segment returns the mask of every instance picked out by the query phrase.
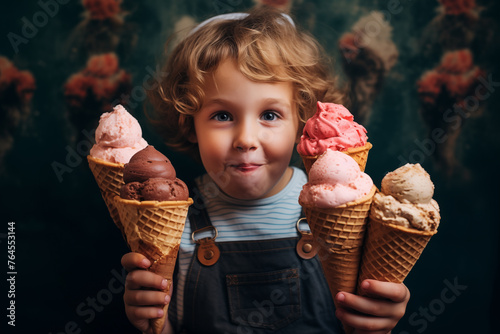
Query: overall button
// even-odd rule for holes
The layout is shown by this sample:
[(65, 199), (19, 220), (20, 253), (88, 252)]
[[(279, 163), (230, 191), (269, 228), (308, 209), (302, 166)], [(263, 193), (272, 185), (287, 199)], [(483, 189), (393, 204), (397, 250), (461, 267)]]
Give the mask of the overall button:
[(206, 250), (204, 253), (204, 258), (207, 260), (209, 260), (213, 258), (214, 254), (213, 250)]
[(306, 253), (310, 253), (312, 251), (313, 247), (310, 243), (307, 243), (303, 245), (302, 250)]

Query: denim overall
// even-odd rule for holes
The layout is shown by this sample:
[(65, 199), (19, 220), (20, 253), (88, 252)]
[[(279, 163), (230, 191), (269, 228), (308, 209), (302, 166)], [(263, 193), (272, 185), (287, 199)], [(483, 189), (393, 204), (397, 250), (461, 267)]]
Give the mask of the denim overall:
[[(309, 260), (299, 257), (296, 248), (299, 238), (290, 238), (256, 241), (212, 242), (212, 247), (217, 247), (221, 256), (212, 265), (204, 265), (197, 254), (201, 246), (197, 244), (187, 275), (184, 293), (184, 316), (181, 333), (254, 334), (274, 333), (299, 334), (325, 334), (344, 333), (340, 322), (335, 316), (335, 307), (317, 255)], [(202, 229), (215, 229), (212, 225), (205, 209), (190, 210), (189, 217), (193, 234)], [(177, 328), (177, 306), (175, 292), (169, 308), (169, 317), (173, 327)]]

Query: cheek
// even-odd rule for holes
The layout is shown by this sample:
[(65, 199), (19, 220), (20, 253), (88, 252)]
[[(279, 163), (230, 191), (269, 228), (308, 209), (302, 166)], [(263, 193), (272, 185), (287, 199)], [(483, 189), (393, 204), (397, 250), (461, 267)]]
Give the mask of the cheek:
[(220, 164), (225, 160), (228, 153), (230, 143), (228, 141), (227, 137), (222, 135), (215, 135), (205, 132), (203, 136), (198, 136), (198, 147), (204, 166), (212, 171), (221, 168)]
[(222, 150), (222, 146), (220, 141), (207, 138), (202, 138), (204, 139), (199, 140), (198, 144), (200, 153), (201, 156), (209, 159), (212, 158), (212, 159), (216, 157), (220, 156)]
[(296, 138), (295, 133), (291, 133), (290, 131), (275, 131), (267, 134), (266, 142), (268, 147), (268, 152), (277, 158), (285, 159), (292, 156), (293, 150), (295, 146), (295, 140)]
[(294, 145), (297, 139), (297, 134), (296, 127), (291, 123), (287, 123), (277, 127), (269, 129), (261, 129), (258, 136), (260, 141), (263, 143), (275, 143), (275, 145), (279, 145), (283, 146)]

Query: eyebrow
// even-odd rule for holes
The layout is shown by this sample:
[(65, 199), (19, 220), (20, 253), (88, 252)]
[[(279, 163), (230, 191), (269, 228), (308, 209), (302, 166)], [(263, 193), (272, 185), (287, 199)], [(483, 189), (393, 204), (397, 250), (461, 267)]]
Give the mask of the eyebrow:
[[(292, 105), (285, 99), (275, 98), (270, 97), (272, 98), (267, 98), (262, 100), (261, 103), (267, 105), (272, 104), (270, 105), (277, 104), (291, 109)], [(205, 104), (204, 102), (204, 107), (209, 106), (216, 104), (225, 105), (234, 105), (232, 104), (234, 103), (229, 100), (222, 98), (216, 98), (208, 100)]]
[(227, 104), (231, 104), (231, 102), (227, 100), (220, 98), (214, 98), (216, 99), (211, 99), (202, 104), (205, 106), (209, 106), (215, 104), (220, 104), (222, 105)]

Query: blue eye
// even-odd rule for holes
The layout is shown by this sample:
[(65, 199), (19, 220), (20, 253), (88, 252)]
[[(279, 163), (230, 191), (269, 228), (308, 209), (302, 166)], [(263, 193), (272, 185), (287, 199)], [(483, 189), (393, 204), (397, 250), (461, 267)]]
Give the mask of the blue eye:
[(231, 119), (231, 117), (229, 113), (225, 112), (217, 112), (212, 118), (216, 120), (216, 121), (223, 122), (230, 121)]
[(277, 113), (273, 111), (267, 111), (262, 114), (262, 119), (266, 121), (273, 121), (277, 119), (278, 117)]

